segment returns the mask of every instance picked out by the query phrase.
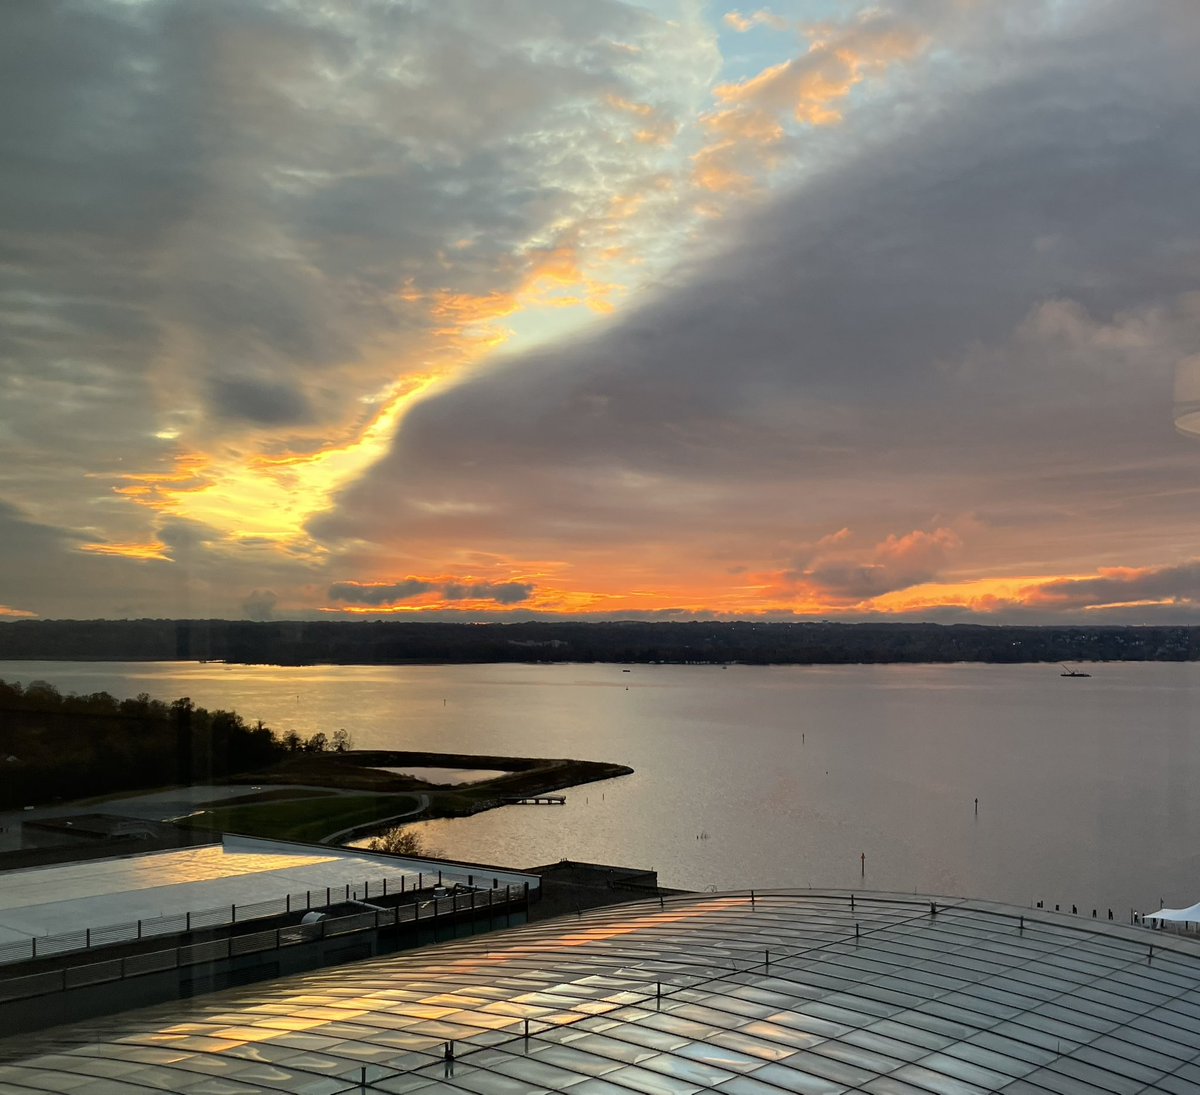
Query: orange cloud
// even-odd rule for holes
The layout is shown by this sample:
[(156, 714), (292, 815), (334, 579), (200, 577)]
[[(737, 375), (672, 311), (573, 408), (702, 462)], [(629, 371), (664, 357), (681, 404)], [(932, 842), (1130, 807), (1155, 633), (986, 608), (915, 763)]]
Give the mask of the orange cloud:
[(848, 28), (818, 28), (818, 36), (814, 37), (806, 54), (771, 67), (743, 82), (718, 86), (713, 93), (720, 103), (751, 106), (775, 112), (791, 111), (797, 121), (815, 125), (826, 125), (840, 121), (842, 116), (835, 104), (846, 98), (854, 87), (868, 75), (881, 73), (892, 63), (913, 58), (925, 46), (927, 39), (913, 28), (904, 26), (879, 13), (870, 15)]
[[(423, 293), (408, 283), (398, 294), (405, 302), (425, 305), (436, 326), (433, 333), (441, 338), (446, 347), (459, 351), (459, 358), (478, 359), (481, 350), (488, 350), (507, 342), (512, 333), (498, 321), (530, 308), (563, 308), (584, 305), (595, 312), (609, 312), (613, 309), (612, 297), (621, 287), (592, 276), (585, 271), (580, 246), (569, 240), (560, 240), (552, 245), (526, 249), (513, 262), (523, 266), (520, 280), (514, 289), (475, 294), (442, 288)], [(626, 209), (622, 215), (631, 216), (633, 211)]]
[(701, 123), (710, 140), (692, 159), (694, 184), (707, 191), (743, 194), (754, 188), (754, 169), (773, 169), (777, 164), (786, 135), (784, 128), (775, 115), (765, 110), (746, 107), (715, 112), (702, 116)]
[[(510, 339), (512, 333), (502, 320), (526, 309), (584, 307), (599, 313), (611, 311), (619, 287), (586, 272), (581, 246), (565, 235), (551, 245), (528, 248), (511, 261), (521, 269), (517, 288), (478, 294), (443, 288), (423, 292), (410, 282), (396, 293), (400, 301), (424, 309), (432, 323), (428, 340), (412, 351), (435, 360), (417, 371), (398, 361), (391, 369), (403, 376), (382, 399), (379, 407), (365, 422), (349, 427), (346, 441), (322, 445), (318, 451), (266, 454), (237, 451), (178, 454), (171, 471), (125, 475), (114, 491), (124, 498), (162, 514), (198, 520), (234, 540), (265, 539), (281, 544), (307, 545), (307, 521), (330, 507), (333, 495), (384, 454), (407, 408), (442, 381)], [(89, 544), (85, 551), (136, 558), (168, 558), (161, 544), (145, 543)], [(637, 204), (632, 199), (624, 215), (632, 216)], [(608, 247), (608, 257), (619, 256), (619, 248)]]
[(764, 26), (776, 30), (788, 30), (789, 24), (787, 20), (765, 8), (746, 16), (736, 9), (727, 13), (723, 17), (723, 22), (732, 29), (740, 33), (744, 33), (758, 26)]
[(608, 105), (619, 111), (629, 114), (639, 126), (633, 133), (634, 138), (638, 143), (656, 145), (668, 145), (678, 133), (679, 123), (663, 113), (651, 104), (634, 102), (615, 95), (609, 95), (606, 100)]
[(81, 550), (95, 554), (115, 556), (138, 560), (147, 560), (170, 561), (166, 545), (158, 540), (142, 543), (133, 542), (123, 543), (89, 543), (81, 545)]
[[(942, 560), (944, 552), (957, 550), (954, 534), (937, 530), (889, 537), (872, 548), (868, 557), (885, 559), (908, 573), (877, 575), (876, 564), (846, 565), (844, 581), (862, 584), (862, 589), (834, 588), (792, 571), (741, 574), (735, 583), (702, 567), (676, 575), (670, 583), (647, 581), (648, 574), (662, 574), (661, 564), (649, 558), (641, 569), (612, 571), (593, 560), (544, 564), (536, 579), (525, 569), (486, 579), (448, 575), (406, 579), (394, 584), (403, 598), (393, 600), (385, 583), (343, 583), (360, 591), (365, 602), (378, 590), (377, 603), (353, 603), (355, 598), (330, 598), (323, 612), (370, 616), (462, 612), (493, 613), (512, 608), (565, 617), (594, 615), (644, 617), (658, 615), (665, 619), (718, 618), (763, 619), (795, 617), (857, 619), (867, 615), (914, 617), (951, 609), (984, 617), (1024, 610), (1094, 613), (1113, 609), (1200, 603), (1200, 563), (1168, 568), (1105, 568), (1091, 575), (1006, 576), (960, 581), (919, 580), (912, 568), (931, 567)], [(872, 589), (896, 580), (911, 582), (904, 587), (873, 593)], [(516, 584), (524, 586), (507, 597), (495, 593)], [(826, 539), (834, 544), (846, 542), (837, 536)], [(1169, 586), (1177, 592), (1156, 592)]]
[(844, 529), (819, 541), (808, 550), (798, 569), (784, 576), (810, 596), (826, 603), (860, 606), (893, 591), (924, 585), (934, 580), (962, 546), (961, 537), (951, 528), (939, 527), (931, 532), (915, 530), (900, 536), (891, 534), (866, 550), (853, 548), (851, 533)]
[(579, 248), (573, 243), (561, 243), (552, 247), (527, 252), (530, 258), (529, 271), (517, 295), (527, 304), (556, 307), (572, 306), (581, 303), (597, 312), (610, 312), (613, 307), (610, 297), (619, 289), (615, 284), (604, 282), (584, 273)]
[[(916, 56), (927, 45), (927, 36), (883, 13), (873, 12), (846, 26), (823, 25), (811, 29), (808, 52), (770, 67), (745, 81), (717, 86), (713, 94), (722, 108), (700, 119), (711, 140), (693, 158), (693, 182), (702, 189), (717, 192), (746, 193), (757, 175), (772, 170), (780, 158), (785, 132), (779, 118), (790, 115), (797, 124), (826, 127), (842, 121), (842, 104), (856, 86), (869, 76), (880, 74), (893, 64)], [(749, 29), (763, 12), (748, 18), (734, 12), (725, 18), (736, 29)]]
[[(115, 488), (115, 492), (158, 513), (198, 521), (234, 539), (265, 539), (283, 543), (304, 541), (306, 521), (329, 507), (333, 494), (385, 453), (398, 422), (410, 405), (440, 380), (433, 375), (411, 375), (393, 387), (379, 408), (347, 443), (326, 446), (315, 452), (269, 455), (235, 453), (209, 455), (194, 453), (178, 455), (172, 472), (123, 476), (127, 485)], [(88, 546), (87, 551), (153, 559), (154, 555), (135, 553), (148, 545), (98, 545)]]
[(169, 509), (165, 502), (172, 496), (201, 489), (211, 481), (208, 472), (210, 459), (202, 454), (182, 454), (175, 457), (173, 470), (165, 473), (126, 474), (119, 478), (129, 485), (114, 487), (114, 493), (157, 509)]

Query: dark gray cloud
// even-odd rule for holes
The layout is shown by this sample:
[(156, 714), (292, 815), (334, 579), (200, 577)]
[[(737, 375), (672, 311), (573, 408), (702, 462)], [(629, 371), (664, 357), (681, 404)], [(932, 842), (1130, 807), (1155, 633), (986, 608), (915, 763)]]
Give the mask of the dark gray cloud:
[(536, 588), (531, 584), (516, 582), (471, 582), (461, 583), (409, 578), (401, 582), (379, 583), (337, 582), (328, 589), (329, 599), (336, 603), (375, 606), (391, 605), (423, 595), (433, 593), (448, 601), (479, 600), (491, 600), (503, 605), (518, 604), (530, 598)]
[(409, 579), (398, 583), (367, 584), (348, 582), (338, 582), (329, 586), (328, 595), (330, 600), (338, 603), (361, 604), (378, 606), (391, 604), (410, 599), (427, 593), (436, 588), (434, 583), (418, 579)]
[(312, 409), (304, 393), (288, 385), (270, 381), (258, 381), (246, 378), (228, 379), (218, 377), (211, 380), (209, 407), (223, 417), (243, 420), (264, 425), (296, 425), (306, 423), (312, 419)]
[(1152, 602), (1185, 603), (1194, 608), (1200, 608), (1200, 561), (1193, 560), (1182, 564), (1140, 569), (1130, 568), (1111, 571), (1094, 578), (1061, 580), (1041, 584), (1031, 600), (1032, 607), (1051, 610), (1076, 609), (1099, 605), (1115, 605), (1141, 601)]
[(128, 546), (85, 531), (69, 532), (37, 520), (13, 505), (0, 501), (0, 540), (5, 562), (0, 569), (0, 606), (49, 618), (130, 618), (153, 617), (200, 618), (268, 618), (275, 603), (284, 615), (293, 615), (296, 609), (271, 592), (261, 592), (251, 584), (264, 578), (291, 588), (299, 577), (313, 578), (317, 571), (313, 561), (280, 557), (273, 547), (230, 548), (214, 530), (200, 523), (171, 517), (160, 522), (154, 537), (162, 549), (159, 555), (140, 558), (123, 553)]
[(535, 585), (519, 582), (499, 583), (449, 583), (442, 588), (442, 595), (448, 600), (454, 601), (474, 599), (489, 599), (501, 604), (517, 604), (529, 599), (535, 589)]
[(187, 556), (221, 540), (221, 535), (219, 531), (201, 522), (187, 519), (169, 517), (160, 521), (157, 527), (157, 536), (175, 558)]
[(918, 529), (902, 537), (892, 536), (874, 547), (865, 558), (856, 559), (839, 554), (836, 543), (833, 551), (823, 553), (807, 568), (792, 576), (795, 581), (806, 584), (824, 597), (855, 602), (868, 600), (886, 593), (906, 589), (929, 582), (941, 576), (962, 545), (958, 535), (947, 529), (938, 529), (930, 533)]
[(277, 595), (269, 590), (259, 590), (255, 589), (242, 602), (242, 613), (247, 619), (259, 621), (269, 621), (273, 618), (278, 599)]

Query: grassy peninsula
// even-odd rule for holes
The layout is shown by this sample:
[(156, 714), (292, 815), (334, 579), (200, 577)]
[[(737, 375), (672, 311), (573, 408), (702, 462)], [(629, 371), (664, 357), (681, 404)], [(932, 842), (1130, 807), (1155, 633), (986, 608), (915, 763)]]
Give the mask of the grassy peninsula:
[[(86, 696), (63, 694), (46, 682), (0, 682), (0, 788), (0, 810), (112, 800), (111, 812), (120, 813), (120, 799), (151, 791), (208, 784), (245, 790), (203, 803), (183, 824), (267, 837), (319, 841), (369, 832), (399, 821), (468, 815), (519, 797), (551, 793), (568, 787), (631, 773), (624, 765), (594, 761), (405, 751), (352, 750), (348, 731), (317, 732), (306, 739), (291, 731), (279, 735), (261, 723), (250, 725), (233, 711), (209, 711), (185, 697), (168, 704), (144, 695), (122, 701), (102, 691)], [(467, 783), (440, 783), (408, 773), (423, 769), (484, 770), (501, 774)]]
[[(281, 788), (228, 803), (215, 804), (191, 823), (236, 832), (298, 840), (324, 840), (336, 835), (344, 839), (373, 832), (399, 821), (465, 816), (503, 804), (506, 800), (552, 793), (590, 782), (633, 773), (631, 768), (619, 764), (575, 759), (453, 754), (425, 751), (351, 750), (291, 756), (267, 770), (239, 777), (234, 782)], [(430, 768), (498, 771), (504, 774), (464, 784), (435, 783), (405, 772)]]

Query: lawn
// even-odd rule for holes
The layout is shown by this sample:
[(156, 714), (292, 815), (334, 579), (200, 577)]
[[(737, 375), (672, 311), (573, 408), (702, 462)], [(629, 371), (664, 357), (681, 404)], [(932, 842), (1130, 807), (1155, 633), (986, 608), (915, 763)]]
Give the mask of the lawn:
[(398, 794), (394, 795), (341, 795), (282, 802), (268, 802), (212, 808), (188, 820), (192, 826), (248, 835), (305, 842), (315, 842), (336, 831), (406, 813), (420, 804), (414, 796)]

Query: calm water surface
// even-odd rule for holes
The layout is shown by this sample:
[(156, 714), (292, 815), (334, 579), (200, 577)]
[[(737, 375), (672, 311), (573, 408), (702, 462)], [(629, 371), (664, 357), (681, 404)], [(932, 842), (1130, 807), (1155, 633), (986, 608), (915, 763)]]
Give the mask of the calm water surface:
[(618, 666), (227, 667), (221, 664), (0, 662), (0, 679), (47, 679), (65, 691), (188, 696), (203, 706), (231, 708), (282, 731), (350, 730), (356, 746), (588, 758), (628, 763), (635, 775), (570, 790), (566, 807), (509, 807), (462, 820), (424, 823), (429, 843), (446, 856), (523, 866), (569, 858), (656, 868), (664, 884), (686, 888), (813, 885), (967, 894), (1027, 904), (1040, 899), (1127, 918), (1130, 909), (1200, 900), (1200, 665), (1138, 664), (1096, 666), (1090, 679), (1062, 679), (1056, 666), (641, 667), (624, 674)]

